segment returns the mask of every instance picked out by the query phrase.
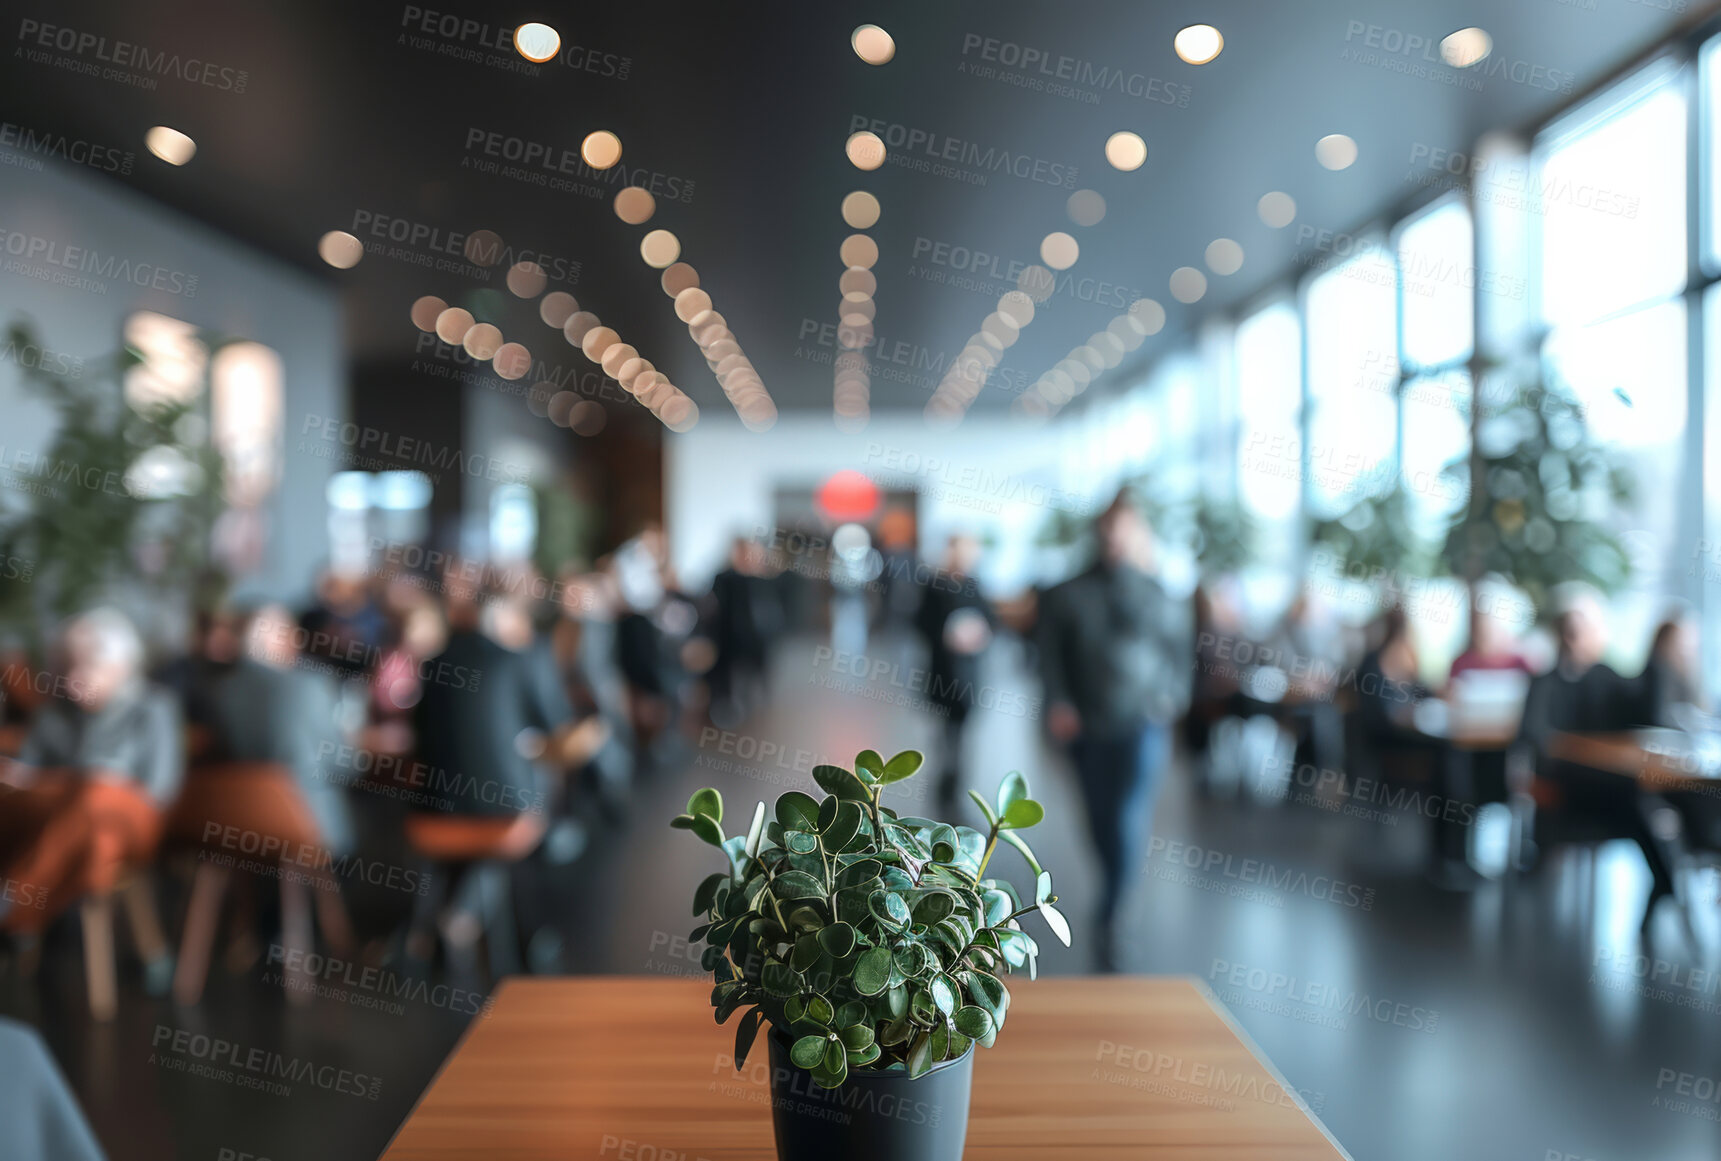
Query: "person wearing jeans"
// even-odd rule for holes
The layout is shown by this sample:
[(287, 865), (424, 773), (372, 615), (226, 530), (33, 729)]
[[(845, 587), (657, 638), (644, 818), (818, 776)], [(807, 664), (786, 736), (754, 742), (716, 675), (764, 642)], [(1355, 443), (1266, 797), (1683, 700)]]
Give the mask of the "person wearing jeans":
[(1171, 598), (1151, 576), (1154, 540), (1148, 521), (1127, 493), (1121, 493), (1096, 521), (1100, 557), (1089, 569), (1049, 591), (1042, 600), (1038, 628), (1049, 733), (1070, 750), (1101, 872), (1101, 890), (1095, 917), (1099, 969), (1116, 970), (1115, 919), (1126, 884), (1137, 871), (1169, 749), (1169, 726), (1187, 706), (1190, 683), (1190, 613), (1186, 602)]

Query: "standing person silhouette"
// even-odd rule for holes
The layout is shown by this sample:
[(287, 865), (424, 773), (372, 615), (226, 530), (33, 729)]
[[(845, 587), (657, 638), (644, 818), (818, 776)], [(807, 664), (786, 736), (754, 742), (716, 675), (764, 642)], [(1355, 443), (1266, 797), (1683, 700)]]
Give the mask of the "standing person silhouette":
[(1050, 590), (1043, 599), (1038, 628), (1049, 733), (1069, 749), (1084, 801), (1091, 836), (1102, 870), (1102, 888), (1096, 919), (1099, 970), (1117, 970), (1115, 918), (1125, 885), (1139, 861), (1142, 842), (1151, 830), (1152, 814), (1169, 749), (1170, 725), (1187, 706), (1190, 682), (1191, 629), (1188, 602), (1172, 599), (1152, 576), (1154, 539), (1150, 524), (1127, 493), (1120, 492), (1098, 519), (1099, 558), (1089, 569)]

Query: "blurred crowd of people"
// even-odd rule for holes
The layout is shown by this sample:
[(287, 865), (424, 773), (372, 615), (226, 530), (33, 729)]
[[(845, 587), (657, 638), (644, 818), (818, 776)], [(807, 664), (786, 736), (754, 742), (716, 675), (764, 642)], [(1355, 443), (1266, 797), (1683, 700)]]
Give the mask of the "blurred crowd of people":
[[(1220, 793), (1306, 766), (1336, 774), (1320, 783), (1408, 784), (1468, 806), (1530, 798), (1542, 812), (1583, 818), (1639, 843), (1654, 874), (1654, 901), (1674, 893), (1675, 843), (1713, 827), (1703, 803), (1656, 796), (1558, 757), (1555, 733), (1676, 724), (1682, 707), (1700, 702), (1689, 620), (1675, 617), (1660, 626), (1644, 672), (1626, 679), (1603, 663), (1605, 622), (1594, 594), (1573, 590), (1553, 612), (1554, 655), (1542, 658), (1501, 619), (1479, 613), (1442, 689), (1427, 683), (1408, 616), (1394, 604), (1367, 626), (1347, 626), (1307, 592), (1266, 633), (1251, 633), (1222, 583), (1177, 598), (1162, 584), (1153, 528), (1126, 492), (1096, 519), (1093, 559), (1066, 580), (1010, 603), (987, 600), (979, 586), (980, 542), (952, 535), (937, 566), (893, 565), (812, 536), (813, 555), (739, 536), (705, 593), (687, 592), (671, 568), (662, 531), (649, 528), (594, 564), (546, 576), (532, 567), (421, 553), (360, 575), (324, 574), (309, 608), (297, 613), (277, 603), (234, 604), (199, 616), (186, 649), (152, 661), (135, 625), (114, 608), (95, 608), (63, 626), (44, 665), (16, 655), (5, 665), (0, 796), (0, 933), (28, 954), (59, 914), (111, 895), (158, 859), (272, 851), (291, 840), (315, 847), (318, 875), (355, 856), (420, 870), (425, 888), (369, 928), (374, 957), (424, 965), (440, 945), (452, 965), (469, 970), (481, 935), (490, 933), (493, 972), (512, 966), (508, 866), (530, 856), (557, 867), (579, 858), (597, 820), (622, 818), (639, 774), (687, 761), (689, 738), (707, 721), (729, 729), (764, 705), (773, 643), (806, 621), (807, 590), (824, 586), (833, 636), (843, 600), (914, 628), (928, 652), (928, 701), (942, 724), (936, 791), (947, 808), (964, 788), (964, 738), (981, 703), (987, 652), (1001, 632), (1018, 636), (1044, 688), (1042, 729), (1067, 755), (1101, 873), (1094, 918), (1101, 967), (1114, 965), (1116, 915), (1152, 824), (1153, 806), (1177, 738), (1202, 789)], [(149, 987), (196, 990), (159, 937), (139, 940)], [(1470, 830), (1447, 815), (1432, 827), (1432, 850), (1443, 872), (1464, 866)], [(1493, 744), (1470, 744), (1478, 691), (1513, 708)]]

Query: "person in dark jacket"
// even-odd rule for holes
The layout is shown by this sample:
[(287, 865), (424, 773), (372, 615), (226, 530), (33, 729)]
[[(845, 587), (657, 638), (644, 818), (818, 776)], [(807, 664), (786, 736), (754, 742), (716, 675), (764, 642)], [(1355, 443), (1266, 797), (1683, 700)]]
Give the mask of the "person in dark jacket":
[(290, 770), (317, 824), (322, 845), (337, 856), (350, 852), (353, 841), (353, 825), (344, 789), (352, 775), (328, 758), (344, 740), (337, 721), (338, 699), (332, 681), (324, 674), (295, 667), (299, 659), (292, 615), (280, 605), (268, 605), (240, 614), (236, 626), (243, 653), (227, 665), (213, 665), (199, 692), (211, 734), (209, 758), (216, 761), (276, 763)]
[(937, 791), (940, 801), (948, 805), (955, 802), (961, 781), (964, 727), (980, 686), (982, 660), (993, 636), (993, 615), (972, 574), (981, 546), (971, 535), (950, 536), (943, 567), (932, 574), (923, 587), (914, 624), (929, 646), (928, 696), (944, 717), (943, 765)]
[(733, 542), (729, 566), (714, 576), (710, 596), (711, 635), (717, 654), (709, 675), (713, 714), (719, 725), (735, 725), (747, 715), (764, 687), (768, 648), (783, 626), (784, 616), (778, 587), (767, 573), (764, 547), (756, 542), (739, 536)]
[(1172, 599), (1149, 574), (1153, 556), (1152, 528), (1126, 493), (1121, 493), (1096, 521), (1101, 557), (1090, 569), (1050, 590), (1042, 601), (1038, 627), (1049, 733), (1069, 747), (1102, 871), (1102, 889), (1096, 917), (1101, 970), (1115, 969), (1114, 921), (1124, 886), (1138, 865), (1143, 839), (1150, 833), (1153, 807), (1167, 758), (1170, 725), (1188, 705), (1192, 640), (1187, 602)]
[(1615, 732), (1649, 724), (1641, 683), (1628, 681), (1601, 660), (1606, 644), (1604, 613), (1599, 598), (1585, 589), (1564, 594), (1554, 625), (1559, 646), (1555, 667), (1532, 679), (1520, 725), (1519, 743), (1531, 753), (1537, 771), (1558, 796), (1557, 808), (1596, 819), (1638, 843), (1652, 876), (1652, 887), (1642, 919), (1646, 929), (1658, 902), (1675, 894), (1672, 867), (1679, 853), (1675, 842), (1658, 836), (1650, 820), (1668, 802), (1660, 796), (1643, 793), (1633, 779), (1551, 757), (1553, 737), (1560, 732)]

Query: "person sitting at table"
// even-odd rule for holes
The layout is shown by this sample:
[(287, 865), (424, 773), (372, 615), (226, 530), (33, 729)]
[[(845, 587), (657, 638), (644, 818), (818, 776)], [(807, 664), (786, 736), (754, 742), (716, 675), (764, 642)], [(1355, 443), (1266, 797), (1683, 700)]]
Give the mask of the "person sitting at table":
[(1595, 821), (1638, 843), (1652, 876), (1652, 888), (1642, 919), (1647, 929), (1658, 901), (1674, 895), (1672, 867), (1678, 858), (1674, 840), (1658, 837), (1650, 818), (1668, 805), (1662, 797), (1643, 793), (1633, 779), (1550, 757), (1555, 737), (1559, 733), (1615, 732), (1645, 725), (1645, 700), (1640, 689), (1602, 661), (1607, 642), (1605, 616), (1599, 595), (1585, 586), (1575, 586), (1558, 594), (1554, 624), (1558, 653), (1552, 669), (1532, 679), (1519, 728), (1520, 745), (1527, 748), (1544, 787), (1537, 800), (1552, 799), (1542, 805)]
[(111, 893), (125, 869), (145, 863), (159, 842), (165, 807), (176, 797), (183, 775), (180, 715), (172, 696), (143, 679), (144, 645), (129, 619), (116, 609), (99, 608), (73, 618), (62, 631), (54, 693), (40, 709), (16, 761), (0, 770), (0, 877), (31, 886), (47, 900), (44, 905), (16, 906), (17, 894), (0, 900), (0, 930), (33, 937), (64, 909), (86, 895)]
[[(450, 568), (444, 581), (446, 619), (449, 629), (444, 649), (432, 661), (435, 671), (448, 679), (427, 681), (413, 714), (418, 762), (431, 771), (433, 812), (517, 824), (527, 815), (545, 816), (550, 796), (557, 788), (540, 769), (539, 760), (559, 770), (578, 768), (609, 738), (600, 714), (577, 720), (550, 652), (536, 636), (520, 595), (476, 582), (471, 567), (463, 562)], [(453, 898), (438, 920), (450, 948), (463, 955), (471, 949), (485, 926), (487, 893), (483, 875), (465, 872), (457, 872)], [(406, 949), (415, 960), (428, 957), (421, 938)], [(540, 824), (531, 840), (534, 846), (545, 828)], [(419, 935), (426, 934), (423, 919), (414, 924)]]
[(1529, 676), (1533, 670), (1519, 649), (1509, 626), (1493, 609), (1494, 601), (1486, 600), (1481, 593), (1472, 604), (1468, 647), (1454, 659), (1449, 670), (1448, 681), (1453, 681), (1468, 672), (1519, 672)]
[(1656, 628), (1640, 681), (1643, 698), (1643, 714), (1646, 724), (1672, 728), (1683, 728), (1678, 719), (1685, 713), (1679, 707), (1702, 709), (1705, 701), (1698, 676), (1697, 646), (1698, 634), (1690, 613), (1680, 612), (1667, 617)]
[(1411, 633), (1408, 617), (1402, 607), (1394, 606), (1381, 616), (1378, 624), (1379, 644), (1362, 658), (1356, 674), (1357, 699), (1356, 704), (1364, 738), (1378, 747), (1420, 747), (1424, 736), (1414, 728), (1414, 710), (1418, 703), (1432, 696), (1432, 691), (1421, 683), (1419, 659)]
[(352, 850), (354, 828), (344, 789), (353, 775), (327, 759), (344, 740), (337, 722), (338, 699), (329, 677), (319, 672), (295, 668), (299, 659), (293, 615), (282, 605), (267, 604), (238, 613), (234, 622), (242, 653), (230, 662), (217, 668), (204, 684), (201, 698), (209, 717), (211, 748), (207, 758), (214, 761), (276, 763), (290, 770), (317, 825), (322, 846), (338, 857)]

